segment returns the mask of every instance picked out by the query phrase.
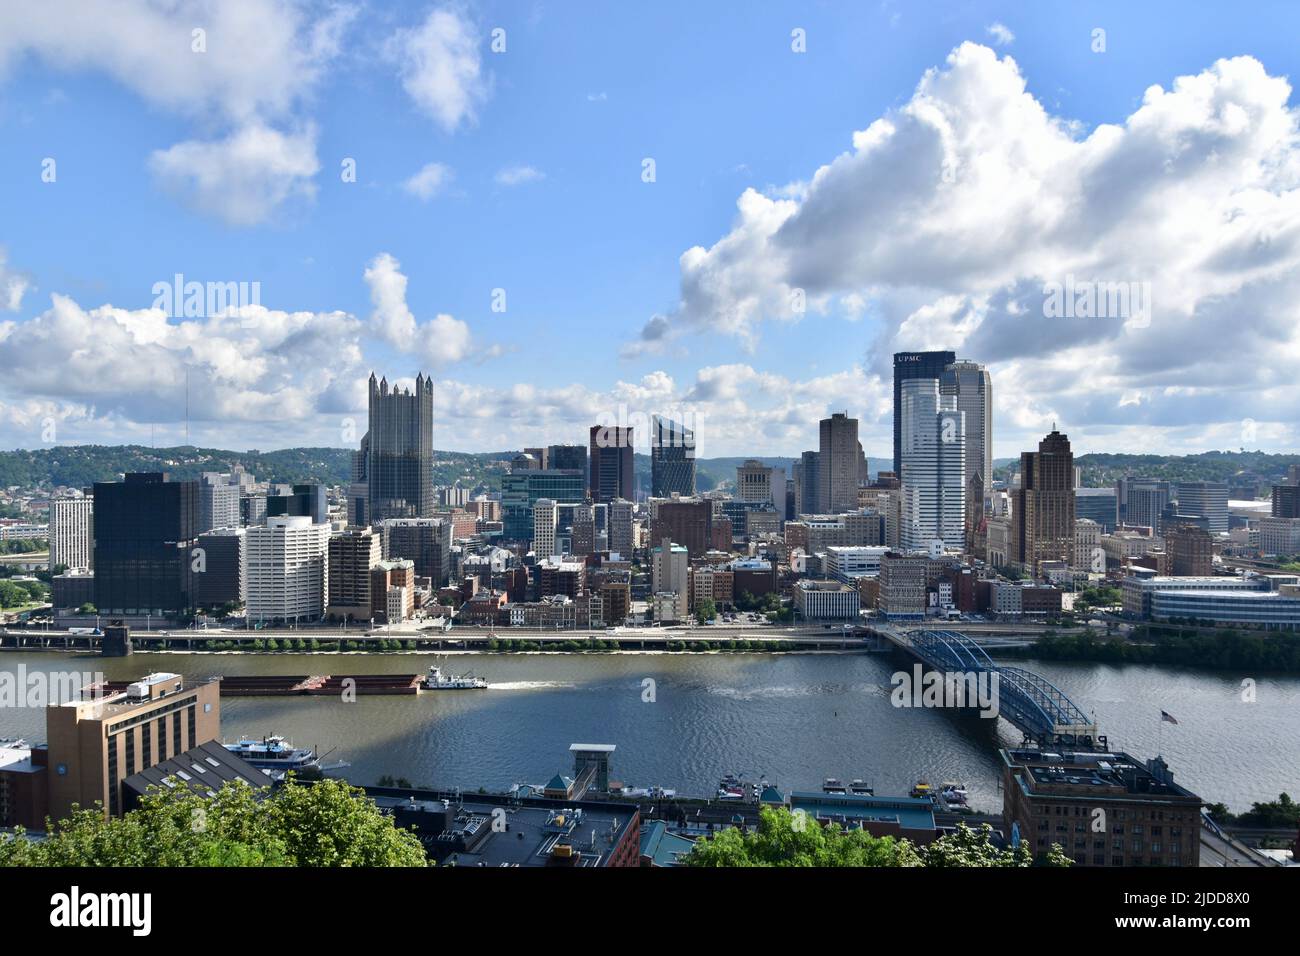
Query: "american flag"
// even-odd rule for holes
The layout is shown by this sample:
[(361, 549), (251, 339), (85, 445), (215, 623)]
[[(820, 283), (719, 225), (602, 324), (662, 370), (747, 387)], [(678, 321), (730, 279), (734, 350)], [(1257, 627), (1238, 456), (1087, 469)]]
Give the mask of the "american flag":
[(1161, 713), (1161, 720), (1173, 724), (1177, 725), (1179, 723), (1173, 716), (1166, 712), (1162, 710)]

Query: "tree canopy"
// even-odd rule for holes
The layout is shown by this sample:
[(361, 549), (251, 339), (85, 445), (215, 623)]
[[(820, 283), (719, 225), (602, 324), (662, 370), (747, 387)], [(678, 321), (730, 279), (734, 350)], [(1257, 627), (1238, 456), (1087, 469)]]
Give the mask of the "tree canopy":
[(184, 786), (151, 788), (138, 808), (118, 817), (105, 818), (100, 807), (75, 810), (70, 818), (50, 827), (48, 839), (37, 842), (24, 839), (20, 833), (11, 839), (0, 839), (0, 866), (178, 866), (427, 866), (425, 851), (414, 833), (401, 830), (360, 789), (330, 778), (307, 786), (291, 780), (268, 794), (241, 783), (229, 783), (207, 799)]
[[(956, 832), (920, 847), (907, 840), (874, 836), (861, 829), (843, 829), (836, 824), (822, 825), (811, 818), (784, 808), (763, 807), (758, 828), (746, 832), (732, 826), (697, 844), (683, 862), (694, 867), (1027, 867), (1035, 862), (1031, 849), (1023, 844), (1015, 850), (995, 846), (991, 841), (992, 829), (986, 824), (974, 830), (959, 822)], [(1043, 862), (1052, 866), (1069, 866), (1071, 862), (1055, 844)]]

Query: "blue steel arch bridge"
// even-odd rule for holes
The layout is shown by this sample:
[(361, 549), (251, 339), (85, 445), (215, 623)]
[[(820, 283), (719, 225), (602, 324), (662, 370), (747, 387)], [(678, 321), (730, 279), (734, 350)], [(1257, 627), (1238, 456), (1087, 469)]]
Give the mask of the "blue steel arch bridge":
[(1026, 739), (1045, 745), (1092, 746), (1096, 743), (1104, 743), (1104, 737), (1099, 737), (1096, 723), (1062, 691), (1044, 677), (1022, 668), (994, 662), (983, 648), (967, 635), (957, 631), (932, 629), (915, 629), (904, 631), (889, 626), (875, 629), (932, 669), (948, 675), (996, 675), (999, 714), (1020, 730)]

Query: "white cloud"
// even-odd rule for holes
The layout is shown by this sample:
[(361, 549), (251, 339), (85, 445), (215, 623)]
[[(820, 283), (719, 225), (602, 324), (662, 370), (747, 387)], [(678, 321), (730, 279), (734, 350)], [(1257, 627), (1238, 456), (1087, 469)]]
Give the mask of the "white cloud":
[(344, 33), (357, 14), (357, 6), (345, 3), (314, 5), (292, 0), (126, 0), (111, 4), (88, 4), (71, 0), (48, 0), (36, 5), (0, 4), (0, 75), (26, 54), (33, 54), (59, 70), (101, 72), (151, 104), (195, 120), (212, 139), (186, 141), (153, 153), (148, 162), (169, 190), (191, 206), (232, 225), (245, 226), (263, 222), (286, 198), (312, 195), (310, 179), (317, 169), (314, 130), (298, 114), (340, 51)]
[(999, 22), (995, 22), (986, 28), (986, 32), (997, 45), (1004, 46), (1009, 45), (1014, 42), (1015, 36), (1013, 32), (1003, 24)]
[(389, 253), (381, 253), (369, 264), (364, 274), (374, 308), (371, 318), (371, 330), (395, 348), (403, 352), (420, 356), (422, 360), (437, 368), (471, 357), (475, 347), (468, 324), (447, 314), (440, 314), (424, 322), (418, 322), (406, 302), (407, 278), (400, 270), (400, 263)]
[(453, 177), (453, 169), (441, 163), (433, 162), (427, 164), (403, 183), (404, 190), (422, 200), (427, 201), (442, 193)]
[[(652, 317), (628, 353), (646, 352), (693, 331), (727, 335), (752, 349), (765, 323), (870, 312), (880, 330), (869, 351), (868, 372), (886, 374), (892, 350), (949, 347), (994, 366), (995, 391), (1026, 430), (1050, 425), (1051, 417), (1078, 431), (1158, 426), (1205, 431), (1246, 417), (1279, 423), (1280, 371), (1300, 359), (1300, 155), (1289, 85), (1249, 56), (1217, 61), (1200, 74), (1177, 78), (1169, 90), (1153, 85), (1125, 121), (1088, 130), (1048, 112), (1030, 93), (1015, 61), (969, 42), (954, 50), (943, 68), (926, 71), (910, 101), (853, 135), (852, 148), (783, 191), (742, 193), (732, 229), (709, 247), (696, 246), (681, 255), (681, 301), (672, 312)], [(1149, 325), (1125, 321), (1045, 318), (1043, 285), (1071, 277), (1084, 281), (1149, 283), (1155, 307)], [(1137, 406), (1121, 404), (1120, 395), (1137, 389), (1153, 397)], [(1165, 391), (1177, 383), (1206, 389), (1192, 395)], [(806, 313), (791, 310), (794, 295), (805, 297)]]
[(497, 172), (494, 178), (496, 183), (503, 186), (511, 187), (539, 181), (545, 178), (545, 174), (529, 165), (516, 165), (503, 168)]
[(491, 90), (490, 78), (484, 73), (476, 27), (465, 12), (458, 7), (444, 6), (432, 10), (420, 26), (399, 31), (391, 37), (385, 47), (387, 57), (397, 65), (404, 89), (418, 107), (448, 132), (456, 130), (461, 124), (475, 122), (478, 108), (487, 100)]
[(316, 155), (316, 131), (311, 127), (295, 134), (286, 134), (262, 125), (249, 125), (218, 141), (187, 141), (151, 154), (149, 167), (162, 186), (204, 214), (211, 215), (233, 226), (250, 226), (266, 221), (285, 203), (294, 198), (312, 199), (316, 188), (311, 178), (320, 170)]
[(22, 301), (25, 295), (31, 288), (30, 280), (24, 275), (10, 268), (7, 261), (7, 251), (0, 246), (0, 310), (7, 311), (18, 311), (21, 307)]

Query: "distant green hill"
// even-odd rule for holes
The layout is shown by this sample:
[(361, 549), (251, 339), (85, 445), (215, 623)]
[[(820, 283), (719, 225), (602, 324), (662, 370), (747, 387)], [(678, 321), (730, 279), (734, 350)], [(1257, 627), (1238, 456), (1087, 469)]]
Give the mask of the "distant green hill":
[[(1086, 487), (1101, 487), (1111, 485), (1119, 478), (1130, 475), (1177, 481), (1205, 480), (1230, 482), (1235, 479), (1258, 483), (1262, 490), (1285, 479), (1290, 464), (1300, 464), (1300, 454), (1270, 454), (1259, 451), (1249, 452), (1244, 451), (1232, 452), (1212, 451), (1193, 455), (1180, 456), (1096, 453), (1076, 457), (1075, 464), (1082, 469), (1082, 484)], [(999, 459), (994, 468), (995, 477), (1007, 480), (1019, 464), (1015, 459)]]
[[(319, 481), (331, 484), (346, 484), (350, 471), (350, 449), (317, 447), (245, 452), (187, 446), (156, 449), (138, 445), (120, 446), (80, 445), (0, 452), (0, 488), (83, 487), (98, 481), (118, 480), (127, 471), (164, 471), (179, 479), (195, 478), (205, 471), (225, 472), (238, 463), (260, 479), (276, 482)], [(1250, 476), (1262, 489), (1284, 478), (1290, 465), (1300, 463), (1300, 454), (1269, 454), (1261, 452), (1208, 452), (1189, 456), (1091, 454), (1077, 457), (1085, 486), (1106, 486), (1126, 474), (1174, 480), (1229, 480)], [(434, 484), (496, 490), (514, 451), (475, 453), (434, 451)], [(745, 457), (697, 458), (697, 489), (707, 492), (725, 483), (734, 483), (735, 470)], [(648, 492), (650, 485), (650, 456), (634, 455), (634, 469), (639, 487)], [(787, 478), (792, 477), (794, 458), (759, 456), (766, 465), (784, 468)], [(1013, 459), (996, 460), (994, 476), (1006, 480), (1017, 465)]]

